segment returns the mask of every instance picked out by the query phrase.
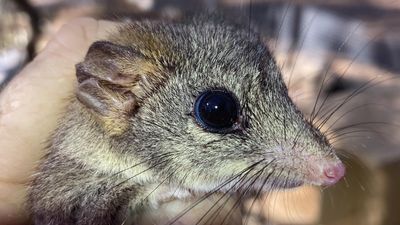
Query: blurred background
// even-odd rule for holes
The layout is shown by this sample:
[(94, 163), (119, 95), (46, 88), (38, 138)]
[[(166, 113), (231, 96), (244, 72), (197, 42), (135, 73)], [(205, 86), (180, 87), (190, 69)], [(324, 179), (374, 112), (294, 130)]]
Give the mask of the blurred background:
[(147, 18), (169, 20), (179, 20), (188, 15), (205, 11), (215, 11), (220, 12), (262, 34), (281, 67), (292, 98), (304, 113), (315, 118), (316, 123), (325, 131), (347, 166), (348, 173), (343, 181), (331, 188), (301, 187), (296, 189), (277, 191), (256, 199), (249, 198), (242, 208), (250, 214), (245, 219), (246, 223), (254, 225), (263, 224), (290, 225), (310, 224), (345, 225), (400, 225), (400, 100), (400, 0), (303, 0), (299, 1), (257, 0), (40, 0), (0, 0), (0, 90), (28, 62), (45, 46), (47, 42), (62, 25), (73, 18), (85, 16), (111, 20), (131, 20)]

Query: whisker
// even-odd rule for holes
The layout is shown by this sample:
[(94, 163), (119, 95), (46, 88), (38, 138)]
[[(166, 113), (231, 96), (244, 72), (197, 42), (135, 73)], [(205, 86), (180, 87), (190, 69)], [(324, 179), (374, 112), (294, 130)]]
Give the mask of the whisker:
[(285, 8), (284, 15), (283, 13), (283, 18), (281, 18), (281, 21), (279, 25), (277, 34), (275, 36), (275, 40), (273, 50), (274, 48), (274, 52), (276, 52), (277, 48), (278, 41), (280, 36), (281, 32), (284, 22), (285, 22), (289, 7), (292, 5), (293, 1), (293, 0), (286, 4), (288, 5)]
[(104, 180), (120, 174), (126, 171), (134, 168), (138, 166), (142, 165), (147, 162), (151, 161), (158, 158), (170, 156), (170, 155), (174, 153), (172, 153), (168, 152), (170, 153), (164, 153), (152, 158), (144, 160), (136, 164), (124, 169), (117, 172), (105, 178), (104, 179)]
[(331, 131), (327, 134), (334, 133), (351, 128), (363, 126), (361, 125), (377, 125), (375, 124), (381, 125), (385, 125), (399, 127), (399, 125), (392, 123), (385, 122), (379, 121), (372, 121), (368, 122), (363, 122), (355, 123), (340, 127)]
[[(275, 161), (276, 160), (273, 160), (267, 163), (267, 164), (251, 177), (248, 180), (247, 178), (246, 184), (249, 180), (250, 181), (251, 178), (255, 176), (259, 173), (260, 173), (261, 176), (263, 172), (263, 171)], [(269, 178), (271, 174), (269, 174), (265, 180), (265, 182), (263, 182), (263, 184), (260, 188), (258, 192), (258, 194), (260, 193), (263, 188), (265, 184), (267, 179)], [(250, 184), (246, 190), (250, 189), (252, 184), (256, 183), (255, 182), (258, 178), (259, 177), (258, 175), (257, 179)], [(227, 219), (225, 218), (229, 217), (230, 211), (234, 210), (235, 206), (228, 212), (228, 215), (223, 219)], [(225, 204), (229, 199), (228, 199), (223, 203)], [(237, 204), (240, 199), (234, 203)], [(220, 207), (222, 210), (223, 206), (222, 208), (223, 205), (221, 205)], [(207, 224), (207, 223), (208, 222), (204, 223)]]
[[(261, 192), (269, 179), (271, 177), (272, 173), (271, 173), (269, 174), (268, 174), (266, 178), (264, 180), (261, 186), (257, 192), (251, 205), (250, 206), (249, 211), (248, 209), (249, 213), (248, 216), (247, 214), (245, 218), (244, 225), (246, 225), (248, 223), (249, 215), (253, 208), (256, 201), (259, 197), (261, 194)], [(276, 160), (274, 158), (269, 165), (274, 161)], [(266, 168), (265, 166), (264, 170)]]
[[(339, 79), (340, 79), (344, 76), (354, 63), (356, 60), (366, 48), (374, 42), (378, 37), (382, 35), (383, 34), (378, 34), (372, 38), (360, 49), (352, 59), (351, 61), (342, 73), (338, 78)], [(320, 110), (321, 110), (328, 99), (330, 95), (330, 93), (328, 93), (326, 97), (324, 99), (314, 117), (314, 120), (317, 115), (318, 115)]]
[[(318, 128), (322, 127), (330, 118), (333, 114), (339, 110), (339, 109), (353, 98), (359, 94), (367, 90), (369, 87), (368, 85), (372, 83), (376, 78), (373, 78), (366, 82), (362, 85), (356, 89), (347, 96), (344, 98), (342, 102), (334, 106), (333, 105), (333, 109), (327, 112), (326, 115), (323, 115), (320, 120), (318, 120), (315, 124), (317, 127)], [(316, 124), (319, 123), (321, 124)], [(322, 119), (322, 123), (321, 121)]]
[[(321, 108), (322, 107), (319, 108), (317, 112), (315, 112), (318, 101), (321, 95), (324, 84), (326, 80), (328, 74), (333, 64), (333, 63), (337, 56), (340, 51), (341, 53), (341, 51), (344, 46), (350, 39), (355, 32), (360, 27), (361, 23), (361, 22), (357, 24), (356, 28), (352, 30), (352, 32), (348, 35), (347, 35), (345, 39), (337, 49), (335, 52), (335, 54), (332, 59), (328, 65), (327, 69), (325, 71), (322, 83), (318, 91), (317, 97), (314, 104), (310, 117), (311, 118), (311, 122), (312, 124), (314, 120), (318, 114)], [(323, 101), (322, 106), (324, 103)]]
[[(218, 218), (219, 217), (217, 217), (224, 207), (226, 203), (230, 200), (229, 195), (228, 197), (224, 202), (224, 203), (219, 206), (217, 210), (217, 211), (214, 212), (211, 217), (206, 220), (204, 224), (208, 224), (206, 223), (213, 221)], [(258, 172), (252, 175), (252, 176), (245, 180), (244, 178), (242, 181), (239, 185), (243, 185), (247, 184), (252, 178), (258, 175)], [(228, 193), (229, 192), (225, 192), (224, 195)], [(237, 187), (234, 187), (230, 189), (236, 188)], [(243, 181), (245, 181), (244, 184), (243, 183)], [(236, 183), (235, 186), (237, 185)]]
[(243, 174), (247, 174), (256, 166), (263, 161), (265, 160), (263, 159), (251, 165), (237, 174), (231, 177), (221, 184), (219, 185), (211, 191), (207, 193), (190, 206), (184, 210), (167, 223), (168, 225), (172, 225), (174, 223), (189, 211), (199, 204), (200, 203), (218, 191), (223, 187), (227, 185), (237, 178), (243, 176)]
[(144, 170), (124, 180), (108, 189), (109, 191), (121, 185), (138, 176), (162, 164), (163, 163), (165, 163), (169, 161), (170, 160), (164, 160), (156, 164), (151, 166), (152, 167), (147, 168)]
[(331, 137), (329, 137), (329, 139), (334, 140), (340, 137), (342, 137), (349, 134), (360, 133), (370, 133), (374, 132), (378, 134), (379, 134), (379, 132), (372, 130), (364, 129), (360, 129), (358, 130), (354, 130), (341, 133), (338, 133)]
[(211, 218), (215, 219), (219, 214), (222, 210), (224, 206), (229, 200), (230, 199), (228, 193), (234, 189), (235, 187), (236, 189), (236, 185), (244, 181), (248, 174), (247, 172), (247, 174), (238, 180), (228, 191), (224, 192), (222, 196), (215, 202), (213, 206), (209, 208), (206, 212), (200, 219), (196, 224), (197, 225), (205, 218), (218, 203), (221, 200), (226, 197), (227, 197), (225, 201), (213, 212), (204, 224), (207, 224), (208, 222)]
[(142, 199), (141, 202), (145, 202), (149, 197), (152, 194), (163, 184), (169, 179), (171, 178), (174, 173), (178, 170), (178, 168), (176, 169), (172, 172), (164, 179), (150, 192), (149, 193), (149, 194)]
[(398, 77), (389, 77), (391, 78), (381, 80), (381, 81), (374, 83), (372, 83), (376, 78), (371, 79), (365, 83), (355, 90), (344, 99), (340, 104), (336, 105), (336, 106), (331, 112), (327, 113), (329, 115), (321, 117), (322, 121), (321, 123), (317, 125), (318, 130), (319, 129), (327, 123), (334, 114), (346, 104), (350, 101), (356, 96), (375, 86), (387, 81), (394, 79), (398, 79)]
[(243, 197), (246, 195), (249, 190), (251, 190), (252, 186), (259, 178), (262, 174), (263, 170), (264, 172), (265, 167), (261, 169), (256, 173), (257, 175), (253, 180), (250, 185), (247, 186), (244, 192), (241, 192), (241, 193), (239, 197), (235, 203), (232, 207), (228, 212), (221, 223), (221, 225), (225, 224), (226, 221), (235, 209), (239, 206), (242, 201)]
[(296, 67), (297, 63), (300, 53), (302, 50), (303, 49), (307, 34), (312, 26), (313, 23), (319, 12), (318, 10), (312, 17), (310, 22), (309, 20), (307, 27), (304, 31), (304, 35), (301, 41), (299, 49), (296, 52), (296, 54), (293, 65), (291, 68), (290, 75), (289, 73), (288, 86), (287, 84), (288, 89), (290, 89), (291, 81), (294, 71), (294, 70)]
[[(358, 51), (349, 64), (345, 69), (341, 75), (340, 75), (338, 79), (341, 79), (347, 72), (353, 64), (355, 61), (363, 51), (379, 37), (384, 33), (382, 32), (377, 35), (376, 35), (372, 38)], [(323, 107), (327, 100), (330, 96), (330, 93), (328, 93), (326, 97), (325, 97), (318, 110), (315, 114), (314, 117), (315, 117), (319, 114), (320, 111)], [(312, 120), (313, 122), (315, 118), (312, 118), (311, 122)], [(338, 111), (336, 110), (335, 110), (333, 111)], [(376, 78), (372, 79), (373, 80)]]
[(330, 125), (327, 129), (326, 127), (327, 132), (331, 132), (330, 131), (336, 124), (337, 123), (343, 118), (350, 113), (355, 112), (357, 110), (365, 108), (373, 105), (374, 106), (383, 106), (382, 104), (372, 103), (367, 103), (369, 104), (364, 104), (353, 108), (349, 110), (341, 115), (331, 124)]

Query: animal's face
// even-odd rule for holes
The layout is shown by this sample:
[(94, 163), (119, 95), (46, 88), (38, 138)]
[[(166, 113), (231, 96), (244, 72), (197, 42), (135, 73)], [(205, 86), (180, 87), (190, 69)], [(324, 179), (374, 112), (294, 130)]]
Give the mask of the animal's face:
[[(237, 186), (272, 187), (292, 187), (303, 183), (322, 184), (331, 184), (336, 182), (343, 176), (344, 168), (321, 133), (307, 122), (296, 108), (290, 99), (278, 68), (265, 46), (253, 35), (232, 27), (202, 23), (204, 24), (176, 25), (161, 27), (130, 27), (126, 36), (115, 41), (129, 49), (137, 50), (149, 64), (130, 58), (136, 56), (132, 53), (125, 53), (120, 59), (124, 61), (124, 71), (133, 73), (142, 70), (135, 86), (129, 88), (138, 104), (133, 114), (123, 114), (126, 118), (121, 135), (127, 146), (125, 151), (144, 159), (153, 158), (146, 163), (150, 169), (160, 176), (189, 189), (209, 191), (230, 179), (235, 178), (233, 182), (220, 188), (226, 190), (236, 182)], [(130, 68), (129, 64), (138, 63), (142, 66), (138, 69)]]

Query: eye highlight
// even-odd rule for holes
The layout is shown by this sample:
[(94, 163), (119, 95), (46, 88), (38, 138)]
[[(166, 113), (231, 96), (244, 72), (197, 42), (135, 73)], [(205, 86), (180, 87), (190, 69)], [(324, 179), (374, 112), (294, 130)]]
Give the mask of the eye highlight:
[(210, 132), (219, 133), (223, 133), (231, 131), (235, 128), (235, 125), (239, 119), (240, 115), (239, 104), (236, 98), (230, 93), (224, 90), (210, 90), (204, 92), (197, 97), (194, 107), (194, 115), (197, 122), (205, 129)]

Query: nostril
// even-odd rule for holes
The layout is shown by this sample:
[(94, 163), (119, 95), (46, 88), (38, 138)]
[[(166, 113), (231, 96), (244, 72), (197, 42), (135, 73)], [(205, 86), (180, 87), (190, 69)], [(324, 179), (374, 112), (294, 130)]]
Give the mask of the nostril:
[(337, 163), (339, 164), (332, 165), (324, 169), (324, 174), (327, 179), (326, 180), (325, 184), (330, 185), (337, 183), (344, 175), (345, 173), (345, 168), (343, 164), (341, 163)]

